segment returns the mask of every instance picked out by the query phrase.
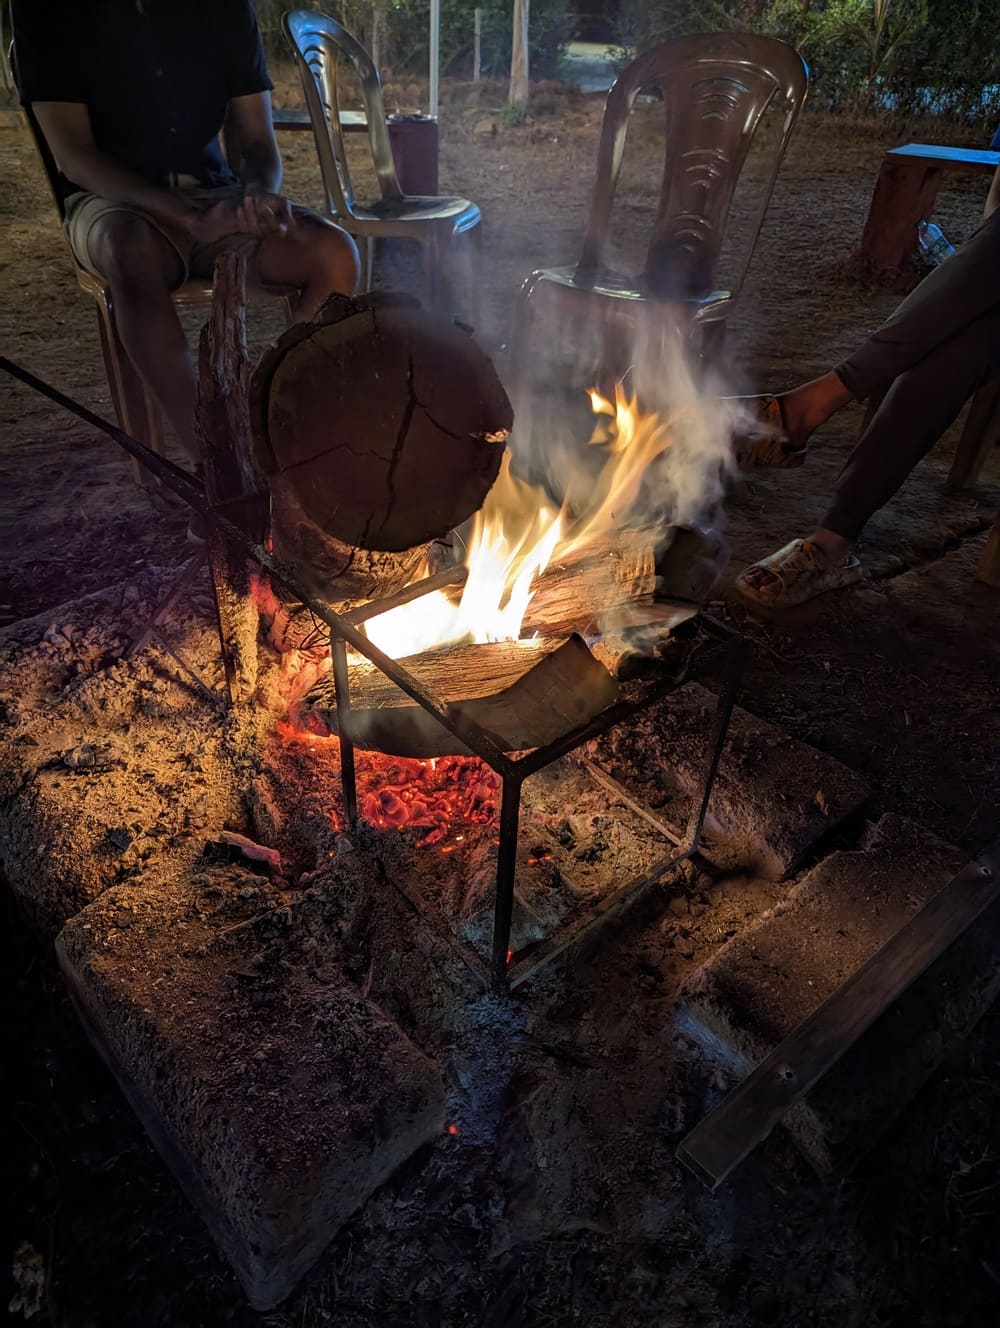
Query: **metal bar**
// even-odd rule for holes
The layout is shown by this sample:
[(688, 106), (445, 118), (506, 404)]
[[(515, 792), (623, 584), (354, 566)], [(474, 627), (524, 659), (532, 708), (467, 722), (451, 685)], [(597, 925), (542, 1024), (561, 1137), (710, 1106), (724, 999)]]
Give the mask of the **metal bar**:
[(400, 664), (379, 649), (359, 630), (334, 611), (297, 587), (290, 573), (262, 549), (255, 548), (251, 556), (271, 575), (295, 595), (309, 611), (373, 664), (405, 693), (413, 699), (501, 776), (514, 770), (514, 763), (479, 725), (443, 702)]
[(342, 638), (334, 637), (331, 641), (331, 654), (338, 722), (339, 746), (342, 787), (347, 825), (352, 831), (357, 827), (358, 813), (354, 744), (348, 736), (349, 728), (350, 695), (345, 643)]
[(495, 994), (505, 994), (508, 989), (508, 969), (518, 842), (522, 781), (511, 775), (503, 778), (500, 814), (499, 837), (500, 841), (497, 854), (496, 891), (492, 945), (491, 987)]
[(226, 695), (232, 706), (240, 701), (239, 672), (236, 645), (237, 638), (232, 603), (227, 594), (234, 581), (233, 574), (240, 560), (242, 550), (233, 546), (217, 528), (213, 527), (208, 530), (207, 548), (214, 607), (223, 665)]
[(774, 1128), (791, 1108), (849, 1050), (866, 1031), (1000, 896), (1000, 845), (995, 845), (981, 863), (970, 863), (889, 939), (887, 943), (765, 1058), (678, 1146), (677, 1158), (714, 1190)]
[(0, 368), (12, 376), (112, 438), (131, 456), (138, 461), (193, 508), (208, 517), (211, 511), (203, 486), (187, 472), (71, 398), (6, 357), (0, 356)]
[(647, 890), (661, 883), (667, 873), (691, 856), (691, 850), (683, 849), (655, 862), (649, 871), (606, 897), (588, 913), (543, 942), (520, 962), (510, 968), (507, 975), (510, 991), (515, 990), (596, 929), (621, 914)]
[(429, 27), (429, 112), (430, 118), (437, 119), (439, 112), (440, 54), (441, 0), (430, 0)]
[(404, 588), (395, 594), (361, 606), (342, 615), (345, 620), (358, 627), (372, 619), (434, 591), (454, 585), (464, 584), (468, 575), (468, 568), (463, 564), (459, 564), (452, 568), (427, 577), (418, 582)]
[(592, 779), (631, 810), (637, 816), (646, 822), (677, 847), (682, 847), (685, 841), (677, 832), (635, 799), (631, 797), (622, 785), (589, 758), (581, 758), (580, 763)]
[(612, 727), (648, 708), (689, 680), (694, 663), (711, 658), (722, 646), (710, 645), (702, 652), (694, 647), (680, 675), (664, 678), (645, 684), (642, 696), (636, 699), (619, 701), (600, 712), (597, 716), (543, 747), (538, 748), (511, 763), (524, 779), (587, 741), (602, 734)]
[(448, 923), (438, 908), (427, 900), (421, 898), (415, 892), (411, 894), (404, 881), (408, 878), (401, 872), (400, 879), (381, 864), (382, 877), (399, 894), (424, 925), (459, 958), (485, 991), (490, 990), (490, 974), (485, 962), (472, 947), (454, 935)]
[(745, 642), (733, 637), (728, 647), (728, 657), (726, 661), (723, 688), (717, 702), (707, 747), (701, 797), (693, 810), (687, 827), (688, 845), (692, 852), (698, 849), (710, 800), (726, 739), (746, 656)]
[(157, 608), (142, 630), (132, 638), (125, 652), (125, 658), (130, 658), (146, 647), (156, 634), (156, 630), (181, 597), (203, 565), (207, 556), (207, 550), (203, 548), (194, 553), (183, 565), (181, 570), (172, 583), (167, 595)]
[(514, 764), (479, 725), (459, 713), (455, 713), (404, 668), (376, 647), (353, 625), (327, 605), (304, 593), (296, 584), (292, 572), (276, 561), (263, 546), (255, 544), (236, 526), (207, 502), (202, 488), (185, 472), (127, 434), (8, 359), (0, 355), (0, 368), (109, 436), (146, 467), (195, 510), (201, 513), (320, 620), (368, 660), (499, 774), (512, 773)]

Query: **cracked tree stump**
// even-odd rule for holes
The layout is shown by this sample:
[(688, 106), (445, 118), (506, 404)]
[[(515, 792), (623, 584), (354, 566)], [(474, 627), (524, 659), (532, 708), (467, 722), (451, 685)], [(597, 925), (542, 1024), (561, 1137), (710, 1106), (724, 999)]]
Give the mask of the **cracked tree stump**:
[(313, 323), (290, 329), (261, 361), (250, 391), (255, 460), (271, 492), (271, 529), (275, 554), (291, 565), (303, 585), (330, 600), (349, 602), (397, 592), (412, 576), (431, 542), (445, 536), (480, 507), (497, 476), (512, 418), (511, 406), (489, 359), (462, 330), (404, 297), (376, 296), (353, 301), (333, 296)]

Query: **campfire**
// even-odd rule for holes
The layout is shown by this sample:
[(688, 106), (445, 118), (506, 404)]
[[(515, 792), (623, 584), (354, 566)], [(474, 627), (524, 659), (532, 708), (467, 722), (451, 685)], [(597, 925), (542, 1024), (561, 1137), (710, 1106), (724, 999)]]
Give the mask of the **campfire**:
[[(201, 342), (199, 420), (206, 465), (206, 494), (167, 461), (92, 417), (211, 522), (207, 552), (229, 703), (270, 717), (271, 766), (278, 772), (292, 760), (316, 818), (303, 838), (352, 833), (362, 825), (454, 866), (440, 894), (460, 900), (462, 914), (491, 902), (492, 922), (461, 933), (418, 890), (410, 900), (486, 985), (501, 993), (513, 989), (696, 852), (730, 716), (742, 657), (741, 644), (703, 609), (725, 550), (715, 534), (675, 523), (692, 456), (704, 472), (722, 459), (708, 447), (701, 403), (689, 395), (665, 410), (646, 408), (629, 385), (619, 382), (610, 400), (593, 391), (590, 480), (569, 487), (564, 501), (518, 477), (505, 446), (514, 417), (492, 363), (466, 333), (401, 296), (332, 299), (315, 322), (288, 330), (252, 373), (245, 344), (245, 265), (229, 255), (218, 262), (213, 309)], [(720, 671), (724, 682), (706, 733), (700, 779), (688, 782), (686, 824), (672, 824), (636, 804), (585, 748), (689, 680)], [(575, 864), (558, 864), (560, 846), (546, 829), (566, 800), (537, 813), (554, 784), (571, 784), (581, 773), (619, 806), (634, 808), (669, 850), (611, 888), (582, 886), (588, 852), (572, 825), (554, 838), (575, 845)], [(132, 655), (155, 637), (184, 668), (162, 625), (198, 573), (197, 557), (182, 569), (157, 613), (132, 640)], [(278, 837), (282, 818), (260, 814), (265, 841)], [(532, 836), (520, 834), (523, 795), (533, 805)]]
[[(213, 513), (212, 569), (231, 699), (261, 703), (275, 714), (276, 763), (293, 751), (327, 767), (327, 823), (348, 833), (362, 822), (382, 834), (406, 834), (426, 851), (454, 858), (455, 876), (483, 874), (468, 861), (487, 842), (496, 865), (489, 959), (446, 926), (447, 940), (496, 991), (512, 989), (696, 850), (731, 707), (739, 652), (729, 634), (702, 611), (722, 550), (715, 536), (654, 521), (650, 476), (672, 449), (683, 445), (690, 406), (667, 413), (643, 408), (630, 385), (618, 383), (612, 401), (592, 392), (594, 468), (586, 492), (555, 503), (547, 490), (518, 478), (505, 445), (513, 414), (490, 362), (465, 333), (398, 297), (332, 302), (314, 325), (291, 329), (264, 358), (248, 384), (249, 412), (241, 412), (233, 384), (246, 385), (250, 374), (241, 328), (242, 274), (233, 260), (219, 263), (214, 313), (202, 349), (202, 428)], [(514, 882), (553, 861), (550, 845), (519, 843), (524, 782), (696, 675), (726, 661), (729, 668), (688, 826), (661, 827), (670, 852), (619, 890), (531, 932), (530, 945), (512, 944), (515, 907), (536, 914)], [(257, 643), (260, 629), (277, 663), (262, 670)], [(594, 767), (591, 777), (621, 793), (610, 774)]]
[[(135, 668), (103, 662), (66, 704), (118, 717), (99, 737), (52, 758), (78, 791), (147, 749), (123, 716), (150, 723), (151, 745), (190, 788), (155, 785), (169, 827), (163, 865), (133, 839), (140, 820), (130, 779), (81, 869), (81, 898), (106, 871), (122, 873), (114, 933), (88, 922), (62, 929), (59, 956), (87, 1026), (233, 1262), (255, 1306), (270, 1307), (288, 1292), (350, 1213), (447, 1120), (441, 1073), (415, 1040), (449, 1021), (455, 994), (515, 991), (670, 877), (691, 878), (734, 699), (742, 648), (703, 608), (722, 546), (713, 536), (654, 518), (652, 472), (686, 443), (684, 412), (647, 410), (624, 383), (609, 400), (595, 395), (590, 480), (561, 502), (519, 477), (506, 449), (513, 413), (490, 361), (467, 335), (405, 301), (335, 302), (317, 323), (287, 333), (252, 373), (244, 341), (242, 264), (220, 259), (213, 310), (201, 341), (199, 419), (206, 460), (205, 493), (182, 470), (86, 414), (209, 520), (208, 548), (144, 598), (129, 650)], [(723, 686), (684, 721), (683, 752), (669, 759), (653, 797), (632, 793), (606, 735), (639, 731), (647, 709), (688, 680), (721, 671)], [(197, 599), (206, 561), (215, 622)], [(275, 1085), (301, 1071), (310, 1079), (287, 1097)], [(188, 746), (182, 754), (159, 735), (177, 724)], [(217, 638), (226, 688), (221, 697), (211, 670)], [(144, 649), (154, 638), (169, 655), (167, 683), (162, 658)], [(369, 934), (387, 927), (376, 965)], [(139, 591), (122, 588), (123, 623)], [(197, 679), (195, 701), (180, 669)]]

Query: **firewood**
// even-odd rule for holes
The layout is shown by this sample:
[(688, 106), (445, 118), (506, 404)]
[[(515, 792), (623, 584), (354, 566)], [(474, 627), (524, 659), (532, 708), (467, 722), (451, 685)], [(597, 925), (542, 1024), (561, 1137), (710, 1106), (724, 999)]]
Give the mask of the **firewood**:
[[(440, 657), (429, 667), (427, 654), (407, 662), (423, 681), (431, 685), (430, 673), (449, 674), (448, 684), (438, 683), (444, 701), (462, 695), (450, 708), (481, 725), (504, 751), (526, 750), (547, 744), (594, 716), (618, 699), (617, 683), (576, 635), (555, 648), (549, 643), (498, 643), (493, 646), (468, 646), (429, 652)], [(374, 673), (355, 666), (353, 673), (359, 683), (359, 697), (384, 700), (382, 705), (357, 705), (352, 691), (349, 737), (360, 747), (399, 756), (420, 757), (469, 754), (469, 749), (434, 718)], [(335, 732), (338, 724), (332, 685), (323, 679), (306, 700)], [(495, 691), (496, 676), (508, 676), (520, 665), (516, 679), (500, 691)], [(470, 663), (474, 652), (485, 652), (482, 664), (473, 669)], [(465, 669), (455, 669), (454, 655), (464, 659)], [(494, 691), (486, 691), (492, 678)]]
[[(252, 538), (261, 539), (266, 508), (262, 485), (252, 461), (247, 406), (249, 367), (246, 339), (246, 259), (233, 254), (223, 254), (216, 261), (211, 312), (200, 337), (197, 425), (204, 462), (207, 497), (213, 504), (236, 503), (232, 518)], [(208, 539), (209, 559), (228, 697), (233, 703), (249, 698), (256, 684), (258, 615), (250, 592), (249, 568), (243, 553), (212, 527)]]
[[(564, 638), (550, 637), (527, 641), (474, 644), (468, 643), (433, 649), (402, 658), (398, 662), (444, 701), (461, 701), (489, 696), (510, 686), (563, 643)], [(388, 706), (412, 704), (410, 698), (368, 661), (350, 663), (348, 671), (352, 705), (362, 708), (380, 709)], [(319, 710), (334, 710), (333, 678), (324, 678), (310, 693), (310, 705)]]
[(588, 637), (600, 635), (605, 624), (612, 621), (623, 605), (652, 595), (655, 582), (653, 539), (649, 532), (610, 532), (601, 539), (591, 543), (567, 557), (553, 562), (538, 581), (522, 627), (522, 634), (562, 635), (575, 630)]

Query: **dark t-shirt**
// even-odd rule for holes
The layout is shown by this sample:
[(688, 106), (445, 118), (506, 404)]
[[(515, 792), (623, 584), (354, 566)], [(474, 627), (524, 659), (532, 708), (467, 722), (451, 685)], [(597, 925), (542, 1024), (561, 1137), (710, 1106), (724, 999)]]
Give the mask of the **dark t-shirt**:
[[(251, 0), (140, 0), (80, 0), (13, 0), (13, 30), (17, 80), (22, 103), (54, 101), (86, 103), (98, 148), (117, 163), (157, 186), (170, 186), (179, 175), (187, 175), (210, 187), (234, 182), (218, 138), (230, 99), (271, 89)], [(77, 187), (61, 178), (60, 193), (64, 198)]]

